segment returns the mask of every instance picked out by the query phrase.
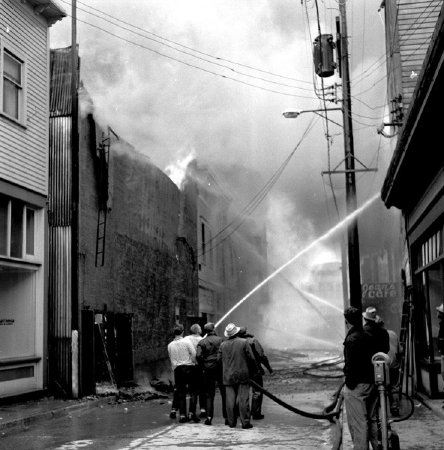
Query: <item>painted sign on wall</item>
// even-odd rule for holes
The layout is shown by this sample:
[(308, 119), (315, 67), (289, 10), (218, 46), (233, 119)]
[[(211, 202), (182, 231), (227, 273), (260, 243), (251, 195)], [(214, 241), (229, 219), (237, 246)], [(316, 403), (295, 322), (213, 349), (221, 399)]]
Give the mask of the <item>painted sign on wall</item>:
[(401, 294), (400, 289), (400, 283), (391, 282), (393, 283), (364, 283), (362, 286), (362, 299), (382, 299), (384, 298), (389, 299), (394, 299), (400, 297)]

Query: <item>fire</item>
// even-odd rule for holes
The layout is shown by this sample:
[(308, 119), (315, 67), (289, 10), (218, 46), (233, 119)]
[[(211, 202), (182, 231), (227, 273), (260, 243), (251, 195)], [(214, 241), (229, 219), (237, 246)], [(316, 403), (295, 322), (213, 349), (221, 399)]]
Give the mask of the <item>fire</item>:
[(177, 159), (174, 163), (169, 164), (165, 169), (165, 172), (173, 182), (177, 185), (179, 189), (182, 189), (183, 185), (186, 175), (188, 166), (192, 160), (196, 158), (196, 153), (194, 149), (191, 149), (187, 155), (182, 158)]

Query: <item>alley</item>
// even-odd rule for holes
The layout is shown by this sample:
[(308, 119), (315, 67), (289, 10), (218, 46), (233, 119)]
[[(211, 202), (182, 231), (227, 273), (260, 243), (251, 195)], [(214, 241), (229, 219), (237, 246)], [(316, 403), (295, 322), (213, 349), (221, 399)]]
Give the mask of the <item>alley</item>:
[[(237, 448), (242, 449), (330, 449), (336, 432), (328, 421), (308, 419), (295, 414), (265, 398), (263, 408), (265, 419), (253, 422), (254, 426), (251, 430), (231, 429), (225, 425), (221, 413), (220, 396), (216, 395), (216, 416), (212, 426), (191, 423), (183, 424), (169, 418), (172, 397), (144, 401), (139, 400), (116, 402), (111, 400), (96, 407), (80, 409), (63, 417), (49, 419), (23, 429), (5, 432), (0, 440), (0, 449), (41, 450), (75, 450), (79, 449), (112, 450), (179, 448), (202, 449), (206, 448), (223, 449)], [(290, 361), (272, 361), (276, 369), (274, 375), (265, 379), (266, 388), (285, 402), (302, 410), (318, 413), (331, 401), (331, 394), (339, 384), (339, 366), (330, 367), (322, 377), (318, 371), (305, 370), (315, 360), (312, 355), (302, 355)], [(444, 436), (442, 420), (416, 400), (414, 414), (409, 420), (393, 424), (393, 428), (399, 433), (402, 450), (441, 449)], [(353, 446), (343, 417), (343, 450), (351, 450)], [(331, 360), (331, 354), (326, 354), (321, 357)]]
[[(299, 417), (269, 402), (265, 403), (266, 420), (259, 422), (255, 422), (252, 430), (232, 429), (225, 426), (222, 418), (216, 418), (213, 426), (209, 427), (202, 424), (181, 424), (168, 418), (169, 405), (158, 400), (145, 403), (112, 405), (78, 413), (70, 417), (53, 420), (36, 427), (32, 427), (25, 431), (3, 438), (0, 442), (0, 449), (19, 448), (25, 450), (57, 449), (61, 450), (76, 449), (111, 449), (116, 450), (168, 448), (241, 448), (245, 449), (266, 448), (294, 448), (294, 444), (298, 442), (298, 448), (316, 449), (321, 448), (328, 448), (329, 432), (329, 424)], [(315, 395), (316, 405), (310, 402), (314, 399), (307, 395), (303, 407), (320, 409), (319, 396)], [(286, 396), (289, 401), (303, 401), (300, 396)]]

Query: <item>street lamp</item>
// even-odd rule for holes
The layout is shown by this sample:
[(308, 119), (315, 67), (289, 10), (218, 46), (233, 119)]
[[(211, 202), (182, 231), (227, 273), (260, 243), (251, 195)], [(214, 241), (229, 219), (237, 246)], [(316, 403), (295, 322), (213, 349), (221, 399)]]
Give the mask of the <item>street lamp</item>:
[[(359, 269), (359, 261), (359, 257), (355, 258), (351, 258), (350, 255), (354, 255), (359, 249), (358, 244), (355, 244), (355, 240), (357, 243), (357, 222), (349, 225), (347, 230), (348, 236), (348, 251), (349, 255), (348, 262), (350, 287), (354, 286), (354, 290), (356, 290), (358, 286), (360, 292), (360, 273), (355, 271)], [(314, 113), (330, 121), (343, 128), (343, 125), (336, 122), (327, 117), (326, 112), (329, 111), (341, 111), (345, 117), (344, 109), (340, 107), (336, 107), (334, 108), (315, 109), (305, 110), (287, 109), (282, 113), (285, 118), (295, 118), (304, 113)], [(346, 268), (347, 253), (345, 247), (345, 243), (341, 238), (342, 279), (343, 283), (344, 309), (347, 305), (348, 287)], [(348, 204), (351, 198), (355, 200), (355, 190), (351, 194), (347, 188), (346, 194), (347, 198), (347, 210), (349, 209)], [(351, 175), (347, 169), (346, 172), (346, 176)], [(353, 173), (353, 188), (354, 186), (354, 171)], [(346, 187), (348, 188), (348, 183), (346, 177)], [(346, 156), (346, 165), (348, 169), (347, 158)], [(354, 240), (354, 233), (356, 233), (356, 237)], [(325, 115), (321, 114), (324, 111)], [(359, 303), (360, 301), (360, 294), (359, 295)], [(353, 232), (353, 238), (351, 236)]]
[(289, 109), (285, 110), (282, 114), (285, 118), (296, 118), (301, 114), (310, 112), (313, 113), (320, 113), (328, 111), (340, 111), (343, 109), (339, 107), (335, 107), (337, 108), (319, 109), (305, 110)]
[(342, 108), (338, 107), (334, 107), (336, 108), (317, 109), (305, 110), (289, 109), (285, 110), (282, 114), (285, 118), (293, 119), (304, 113), (314, 113), (340, 127), (343, 127), (343, 125), (331, 119), (325, 115), (321, 114), (323, 112), (325, 113), (329, 111), (342, 111)]

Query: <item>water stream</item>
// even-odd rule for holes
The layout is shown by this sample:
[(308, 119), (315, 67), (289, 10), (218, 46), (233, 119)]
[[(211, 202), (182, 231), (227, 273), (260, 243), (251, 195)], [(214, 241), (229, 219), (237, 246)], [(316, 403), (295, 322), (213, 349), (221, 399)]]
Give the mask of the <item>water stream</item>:
[(333, 235), (339, 230), (351, 222), (377, 199), (381, 196), (378, 192), (373, 197), (366, 201), (363, 205), (347, 216), (324, 234), (315, 240), (299, 252), (293, 257), (273, 272), (260, 283), (254, 287), (251, 291), (242, 298), (226, 313), (216, 322), (215, 326), (218, 326), (234, 311), (257, 291), (292, 263), (305, 254), (321, 242), (327, 239)]

